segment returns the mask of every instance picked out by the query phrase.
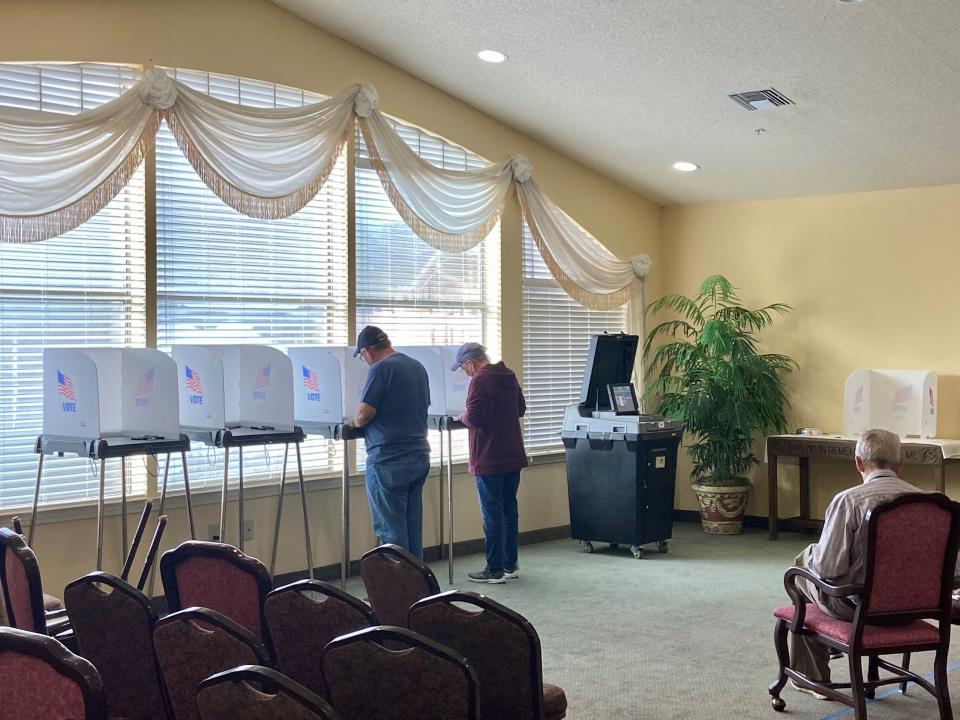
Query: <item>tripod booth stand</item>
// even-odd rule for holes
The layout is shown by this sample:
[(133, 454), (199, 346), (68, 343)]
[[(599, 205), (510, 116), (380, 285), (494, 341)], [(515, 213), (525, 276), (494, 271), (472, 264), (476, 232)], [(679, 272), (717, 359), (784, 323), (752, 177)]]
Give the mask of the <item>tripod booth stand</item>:
[(180, 345), (172, 347), (172, 355), (177, 364), (180, 382), (181, 412), (180, 421), (184, 431), (193, 441), (224, 450), (224, 471), (221, 493), (219, 529), (220, 542), (227, 542), (227, 508), (230, 450), (236, 447), (238, 452), (238, 483), (239, 549), (244, 550), (244, 487), (243, 448), (250, 446), (281, 444), (285, 446), (281, 482), (281, 489), (285, 480), (290, 443), (296, 446), (299, 483), (303, 507), (305, 546), (309, 575), (313, 577), (312, 548), (305, 492), (300, 444), (305, 440), (302, 430), (293, 424), (292, 364), (285, 354), (271, 347), (255, 345)]
[(43, 434), (36, 439), (35, 450), (39, 457), (28, 542), (32, 546), (37, 523), (37, 511), (46, 456), (71, 454), (99, 462), (99, 481), (97, 523), (97, 570), (102, 569), (106, 460), (117, 457), (121, 462), (121, 499), (122, 556), (125, 563), (128, 555), (127, 485), (126, 458), (136, 456), (167, 454), (168, 468), (170, 453), (180, 452), (183, 467), (189, 522), (193, 534), (194, 524), (185, 453), (191, 448), (188, 437), (180, 433), (178, 413), (176, 364), (165, 354), (154, 349), (114, 348), (45, 349), (43, 363)]
[(454, 583), (453, 484), (453, 464), (452, 431), (466, 428), (458, 419), (466, 409), (466, 397), (470, 379), (461, 368), (451, 373), (450, 368), (455, 362), (458, 346), (410, 346), (396, 348), (401, 352), (419, 361), (427, 369), (431, 401), (428, 411), (428, 421), (431, 428), (438, 430), (440, 435), (439, 502), (439, 532), (442, 558), (445, 544), (448, 563), (448, 578), (450, 585)]
[[(360, 392), (366, 379), (367, 365), (362, 359), (354, 358), (352, 347), (290, 347), (287, 353), (293, 364), (294, 419), (297, 425), (308, 435), (315, 435), (343, 443), (343, 459), (341, 477), (341, 504), (343, 544), (341, 567), (341, 587), (345, 589), (350, 572), (350, 509), (349, 486), (350, 475), (348, 441), (363, 436), (362, 430), (355, 430), (342, 425), (345, 420), (353, 417), (360, 399)], [(276, 559), (282, 510), (283, 492), (282, 487), (275, 528), (271, 573)]]

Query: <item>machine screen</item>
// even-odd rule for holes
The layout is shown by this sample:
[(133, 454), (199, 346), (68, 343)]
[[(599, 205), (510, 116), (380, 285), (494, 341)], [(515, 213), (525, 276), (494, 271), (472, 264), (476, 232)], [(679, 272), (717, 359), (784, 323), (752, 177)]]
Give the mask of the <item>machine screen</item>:
[(632, 383), (624, 384), (610, 384), (607, 386), (612, 409), (619, 415), (636, 415), (639, 411), (638, 404)]

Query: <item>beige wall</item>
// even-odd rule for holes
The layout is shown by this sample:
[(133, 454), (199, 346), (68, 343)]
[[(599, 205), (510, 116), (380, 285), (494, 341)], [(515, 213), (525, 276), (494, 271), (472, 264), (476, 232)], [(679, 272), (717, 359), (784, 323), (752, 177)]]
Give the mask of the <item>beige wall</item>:
[[(660, 209), (652, 202), (404, 72), (262, 0), (4, 0), (1, 11), (3, 35), (0, 61), (94, 61), (189, 68), (261, 79), (332, 95), (357, 82), (369, 82), (378, 88), (381, 110), (437, 133), (488, 158), (497, 160), (514, 151), (529, 156), (539, 183), (556, 202), (621, 257), (647, 251), (659, 267)], [(94, 522), (89, 519), (65, 520), (62, 513), (50, 513), (39, 530), (36, 544), (47, 588), (55, 592), (92, 566)], [(521, 369), (521, 257), (519, 213), (512, 202), (503, 219), (503, 354), (509, 365)], [(546, 464), (527, 471), (521, 493), (523, 531), (568, 523), (563, 466)], [(315, 532), (315, 563), (332, 563), (339, 559), (339, 491), (314, 488), (309, 501)], [(457, 478), (456, 536), (458, 540), (482, 537), (472, 478), (460, 473)], [(300, 505), (293, 495), (287, 505), (279, 573), (306, 567), (296, 518)], [(276, 498), (249, 499), (246, 514), (255, 520), (256, 537), (247, 550), (268, 560)], [(360, 487), (353, 492), (354, 557), (372, 544), (365, 498)], [(117, 516), (108, 523), (107, 569), (117, 569), (119, 561)], [(186, 536), (186, 521), (182, 509), (172, 509), (167, 545)], [(217, 519), (216, 496), (208, 495), (198, 512), (200, 530)], [(426, 543), (437, 542), (436, 509), (427, 503)], [(661, 291), (656, 271), (649, 282), (651, 297)], [(436, 478), (428, 487), (436, 495)]]
[[(960, 218), (960, 185), (949, 186), (781, 200), (677, 207), (663, 210), (661, 282), (665, 289), (690, 294), (707, 274), (722, 273), (741, 287), (744, 300), (750, 304), (789, 303), (795, 310), (763, 335), (766, 348), (792, 356), (801, 367), (789, 380), (790, 427), (815, 426), (834, 433), (841, 430), (843, 387), (846, 376), (856, 368), (934, 369), (940, 374), (939, 436), (960, 437), (960, 337), (953, 325), (960, 312), (960, 294), (956, 289), (956, 269), (960, 264), (957, 229)], [(813, 512), (822, 513), (833, 493), (860, 480), (852, 466), (832, 462), (811, 464)], [(753, 475), (755, 491), (747, 513), (766, 516), (766, 465), (761, 465)], [(796, 465), (781, 470), (781, 496), (791, 499), (780, 513), (785, 516), (796, 509)], [(696, 509), (696, 501), (686, 482), (690, 465), (684, 461), (678, 475), (678, 507)], [(935, 487), (932, 469), (908, 468), (906, 477), (925, 487)], [(956, 488), (952, 476), (948, 474), (948, 491)]]

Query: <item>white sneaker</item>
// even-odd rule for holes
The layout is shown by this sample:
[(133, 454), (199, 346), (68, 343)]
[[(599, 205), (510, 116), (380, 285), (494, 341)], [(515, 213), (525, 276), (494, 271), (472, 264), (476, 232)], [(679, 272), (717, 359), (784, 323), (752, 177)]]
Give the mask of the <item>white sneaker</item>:
[(827, 696), (817, 692), (813, 689), (801, 686), (791, 679), (790, 684), (794, 690), (807, 694), (818, 700), (828, 700), (831, 699)]
[(518, 565), (513, 571), (507, 571), (506, 568), (503, 572), (503, 577), (506, 579), (518, 579), (520, 576), (520, 569)]

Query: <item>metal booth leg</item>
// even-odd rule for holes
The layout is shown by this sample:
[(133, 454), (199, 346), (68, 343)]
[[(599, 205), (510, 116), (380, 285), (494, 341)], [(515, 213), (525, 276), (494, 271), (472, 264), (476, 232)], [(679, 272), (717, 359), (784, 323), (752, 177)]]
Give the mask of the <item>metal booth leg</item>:
[(453, 585), (454, 581), (454, 560), (453, 545), (454, 541), (453, 526), (453, 464), (452, 431), (448, 429), (447, 445), (448, 451), (447, 474), (447, 508), (448, 568), (449, 584)]
[(439, 558), (443, 559), (445, 542), (444, 541), (445, 535), (444, 530), (445, 526), (444, 511), (445, 490), (444, 485), (444, 466), (445, 462), (444, 433), (442, 429), (439, 430), (440, 444), (440, 460), (438, 477), (439, 479), (439, 497), (438, 532)]
[(222, 486), (222, 492), (220, 513), (219, 534), (219, 542), (224, 543), (226, 540), (226, 512), (228, 483), (229, 461), (229, 448), (225, 446), (224, 450), (225, 454), (224, 459), (224, 474)]
[(244, 530), (244, 486), (243, 463), (243, 446), (238, 447), (239, 459), (238, 497), (239, 534), (238, 548), (242, 551), (244, 550), (245, 533)]
[[(186, 503), (191, 539), (196, 541), (196, 532), (188, 470), (187, 464), (186, 451), (181, 450), (181, 459)], [(167, 459), (167, 465), (169, 468), (169, 453)]]
[(40, 490), (41, 477), (44, 463), (44, 455), (40, 453), (39, 458), (32, 508), (30, 527), (27, 542), (28, 546), (33, 546), (33, 541), (35, 530), (37, 523), (38, 503)]
[(271, 578), (274, 576), (277, 557), (282, 511), (283, 507), (289, 448), (289, 443), (286, 443), (284, 452), (278, 502), (272, 553), (269, 571)]
[(97, 522), (97, 549), (96, 570), (102, 570), (103, 540), (103, 532), (105, 489), (105, 458), (101, 458), (100, 463), (99, 489)]
[(128, 529), (127, 506), (126, 460), (125, 456), (121, 456), (121, 526), (122, 530), (121, 539), (122, 552), (121, 559), (121, 565), (125, 562), (128, 551)]
[(341, 566), (341, 589), (345, 590), (350, 571), (350, 502), (348, 441), (343, 439), (343, 452), (342, 487), (342, 509), (343, 555)]
[[(158, 509), (158, 528), (164, 513), (166, 498), (168, 487), (168, 483), (170, 464), (170, 455), (168, 452), (166, 456), (165, 466)], [(148, 589), (148, 597), (153, 597), (153, 592), (155, 584), (155, 579), (156, 565), (151, 566)]]
[(298, 469), (299, 487), (302, 505), (305, 541), (306, 552), (306, 556), (308, 567), (308, 578), (314, 580), (314, 568), (312, 550), (312, 544), (309, 524), (307, 500), (305, 489), (300, 447), (300, 442), (295, 443)]

